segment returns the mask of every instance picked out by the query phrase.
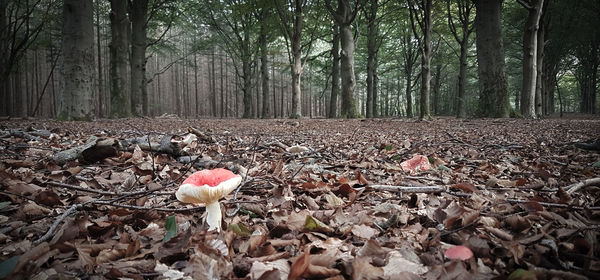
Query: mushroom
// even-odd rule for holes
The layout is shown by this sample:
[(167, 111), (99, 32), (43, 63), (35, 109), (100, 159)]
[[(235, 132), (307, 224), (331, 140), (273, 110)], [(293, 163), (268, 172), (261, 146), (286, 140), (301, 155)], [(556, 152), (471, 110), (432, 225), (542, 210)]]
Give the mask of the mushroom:
[(455, 246), (446, 250), (444, 254), (448, 259), (455, 260), (463, 260), (461, 261), (467, 260), (473, 257), (473, 253), (468, 247), (458, 245), (460, 246)]
[(194, 173), (185, 180), (176, 192), (176, 196), (179, 201), (186, 203), (191, 203), (195, 204), (204, 203), (207, 211), (207, 222), (209, 226), (209, 230), (215, 229), (220, 232), (222, 214), (218, 200), (237, 188), (242, 181), (242, 177), (226, 169), (220, 168), (210, 170), (202, 170)]

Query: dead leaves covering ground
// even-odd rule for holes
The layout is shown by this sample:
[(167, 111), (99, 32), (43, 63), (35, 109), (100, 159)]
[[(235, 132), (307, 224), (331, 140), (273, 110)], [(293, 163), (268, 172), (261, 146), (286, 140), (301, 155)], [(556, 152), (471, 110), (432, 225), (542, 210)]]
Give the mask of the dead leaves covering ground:
[[(598, 231), (600, 221), (597, 183), (593, 181), (571, 192), (562, 188), (599, 175), (598, 152), (576, 149), (572, 143), (598, 138), (599, 120), (470, 120), (440, 119), (429, 122), (398, 120), (215, 120), (131, 119), (88, 123), (59, 122), (39, 120), (0, 122), (0, 169), (0, 276), (16, 279), (102, 279), (434, 279), (571, 279), (600, 278)], [(194, 170), (223, 166), (247, 177), (236, 198), (242, 208), (233, 216), (224, 215), (223, 233), (207, 232), (202, 209), (179, 203), (173, 195), (178, 184)], [(84, 163), (74, 160), (59, 165), (50, 160), (57, 152), (84, 145), (91, 137), (121, 140), (144, 136), (168, 136), (188, 157), (140, 149), (141, 143), (95, 163)], [(410, 186), (443, 186), (441, 193), (417, 193), (377, 190), (369, 185)], [(432, 169), (409, 174), (399, 164), (415, 155), (426, 155)], [(474, 257), (465, 261), (450, 261), (443, 256), (446, 249), (462, 244), (472, 250)], [(228, 214), (237, 209), (231, 194), (223, 203)], [(189, 137), (188, 127), (204, 133), (203, 137)], [(52, 235), (42, 238), (54, 224)], [(28, 137), (13, 132), (30, 132)]]

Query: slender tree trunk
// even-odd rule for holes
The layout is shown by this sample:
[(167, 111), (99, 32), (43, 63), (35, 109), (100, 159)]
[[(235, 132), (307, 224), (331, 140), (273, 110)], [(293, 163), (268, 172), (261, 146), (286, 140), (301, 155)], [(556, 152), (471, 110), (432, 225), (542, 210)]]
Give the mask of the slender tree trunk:
[(493, 117), (509, 117), (509, 102), (504, 57), (504, 48), (502, 40), (501, 23), (501, 16), (502, 0), (478, 0), (475, 2), (476, 8), (475, 26), (476, 32), (476, 43), (480, 93), (480, 110), (482, 116)]
[(96, 27), (97, 61), (98, 88), (98, 117), (104, 117), (106, 112), (106, 105), (104, 101), (105, 100), (104, 85), (103, 73), (102, 60), (102, 51), (100, 29), (101, 29), (100, 18), (100, 0), (96, 0)]
[(3, 116), (7, 115), (11, 115), (10, 104), (11, 101), (9, 92), (11, 87), (10, 82), (10, 70), (8, 63), (8, 55), (9, 49), (8, 38), (9, 32), (5, 32), (3, 31), (7, 29), (7, 21), (6, 12), (8, 1), (2, 0), (0, 2), (0, 29), (4, 32), (1, 32), (0, 33), (0, 115)]
[(524, 117), (531, 118), (536, 118), (536, 103), (535, 101), (536, 93), (538, 51), (538, 34), (539, 24), (542, 13), (542, 7), (544, 0), (531, 0), (531, 7), (528, 7), (528, 17), (524, 27), (523, 40), (523, 57), (522, 61), (523, 71), (523, 75), (521, 95), (521, 113)]
[(224, 81), (223, 62), (223, 53), (221, 53), (219, 57), (220, 71), (220, 118), (223, 118), (224, 116), (225, 107), (224, 96)]
[(147, 40), (146, 36), (147, 30), (147, 22), (148, 0), (133, 0), (132, 5), (130, 5), (130, 16), (132, 32), (131, 37), (131, 82), (132, 110), (135, 115), (139, 116), (148, 114), (147, 80), (145, 76), (146, 70), (146, 56)]
[(110, 15), (111, 29), (111, 33), (110, 58), (111, 100), (111, 117), (116, 118), (131, 117), (131, 92), (129, 74), (129, 68), (128, 33), (129, 21), (126, 14), (127, 10), (127, 2), (120, 0), (111, 0), (111, 11)]
[(543, 66), (544, 62), (545, 30), (542, 17), (540, 27), (537, 32), (537, 46), (536, 78), (535, 101), (535, 110), (538, 117), (545, 115), (546, 111), (544, 107), (543, 84)]
[(341, 74), (341, 87), (342, 85), (341, 94), (342, 99), (341, 112), (342, 116), (346, 118), (354, 118), (358, 116), (357, 109), (356, 99), (354, 91), (356, 84), (354, 70), (354, 51), (355, 49), (353, 35), (349, 25), (340, 25), (341, 41), (341, 46), (342, 50), (341, 55), (341, 66), (340, 70)]
[(466, 39), (463, 35), (463, 40), (460, 45), (461, 45), (459, 63), (458, 89), (457, 108), (457, 117), (462, 118), (466, 118), (466, 98), (465, 89), (467, 70), (468, 64), (467, 60), (468, 42), (468, 36)]
[(293, 64), (291, 65), (292, 85), (292, 107), (291, 118), (298, 118), (302, 117), (302, 110), (301, 101), (302, 95), (301, 86), (302, 66), (301, 59), (300, 38), (296, 38), (298, 39), (294, 39), (295, 43), (292, 41)]
[(378, 0), (369, 0), (370, 6), (367, 15), (368, 26), (367, 41), (367, 70), (366, 85), (367, 89), (366, 108), (366, 118), (372, 118), (376, 116), (374, 113), (375, 109), (375, 98), (376, 93), (374, 92), (375, 86), (374, 84), (375, 80), (376, 65), (375, 64), (377, 49), (376, 51), (377, 31), (376, 19), (378, 7)]
[(435, 79), (433, 85), (433, 96), (434, 94), (433, 101), (433, 105), (434, 115), (438, 115), (439, 113), (440, 86), (441, 74), (441, 64), (437, 64), (436, 66), (436, 70)]
[[(269, 68), (268, 61), (267, 36), (267, 32), (265, 24), (261, 22), (259, 38), (260, 48), (261, 64), (261, 68), (262, 100), (262, 107), (261, 118), (270, 118), (271, 116), (270, 106), (269, 85), (269, 75), (268, 66)], [(262, 21), (266, 20), (266, 13), (262, 13), (265, 15)]]
[(406, 114), (408, 118), (412, 118), (413, 116), (412, 101), (412, 66), (414, 66), (410, 63), (406, 63), (404, 67), (404, 69), (406, 80)]
[(331, 75), (332, 79), (331, 86), (331, 92), (329, 108), (329, 118), (335, 118), (337, 115), (337, 101), (339, 90), (339, 68), (340, 56), (339, 49), (340, 41), (339, 28), (337, 24), (334, 24), (333, 29), (333, 46), (331, 51), (332, 53), (332, 71)]
[(93, 100), (94, 76), (94, 42), (93, 19), (93, 4), (91, 0), (65, 0), (63, 4), (63, 16), (62, 45), (63, 51), (62, 78), (60, 97), (60, 101), (59, 118), (67, 120), (91, 120), (94, 116)]
[(216, 93), (216, 83), (215, 62), (215, 47), (212, 48), (211, 57), (211, 112), (213, 117), (217, 117)]

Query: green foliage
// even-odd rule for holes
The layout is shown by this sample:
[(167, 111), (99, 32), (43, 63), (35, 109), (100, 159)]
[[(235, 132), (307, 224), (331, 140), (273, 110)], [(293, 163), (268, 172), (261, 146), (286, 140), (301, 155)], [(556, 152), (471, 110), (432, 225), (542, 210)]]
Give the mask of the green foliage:
[(172, 215), (167, 218), (165, 222), (165, 227), (166, 231), (165, 235), (163, 239), (163, 242), (167, 242), (177, 235), (177, 225), (175, 215)]

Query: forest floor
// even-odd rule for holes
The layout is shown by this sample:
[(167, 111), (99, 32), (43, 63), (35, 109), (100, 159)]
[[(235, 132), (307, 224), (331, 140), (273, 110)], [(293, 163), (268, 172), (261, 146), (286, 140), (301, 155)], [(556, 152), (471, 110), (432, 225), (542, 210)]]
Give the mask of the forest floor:
[[(425, 122), (402, 119), (347, 120), (188, 120), (173, 118), (147, 118), (86, 122), (63, 122), (39, 119), (0, 121), (0, 276), (12, 279), (283, 279), (508, 279), (600, 279), (600, 159), (598, 149), (600, 134), (600, 120), (577, 117), (566, 119), (525, 120), (519, 119), (471, 119), (440, 118)], [(184, 179), (198, 169), (224, 167), (244, 176), (240, 189), (222, 199), (223, 231), (207, 231), (203, 206), (180, 203), (173, 194)], [(464, 246), (465, 261), (450, 255)]]

